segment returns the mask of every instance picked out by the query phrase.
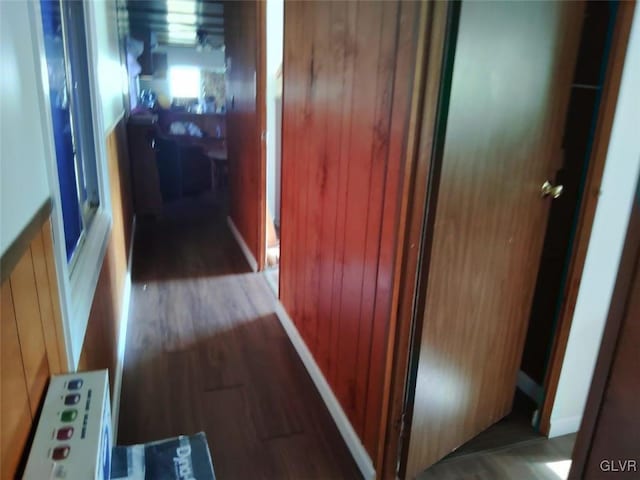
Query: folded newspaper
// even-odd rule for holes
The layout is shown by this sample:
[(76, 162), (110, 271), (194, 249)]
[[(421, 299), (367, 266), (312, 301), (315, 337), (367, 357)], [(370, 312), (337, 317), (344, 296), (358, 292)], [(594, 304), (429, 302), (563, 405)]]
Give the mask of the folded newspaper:
[(112, 451), (111, 480), (215, 480), (212, 462), (205, 434), (201, 432), (191, 436), (181, 436), (149, 443), (130, 446), (115, 446)]

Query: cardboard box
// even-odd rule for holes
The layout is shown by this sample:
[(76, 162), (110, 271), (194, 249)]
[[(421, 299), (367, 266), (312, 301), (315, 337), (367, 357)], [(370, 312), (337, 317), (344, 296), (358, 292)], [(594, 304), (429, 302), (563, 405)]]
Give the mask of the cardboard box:
[(108, 370), (52, 376), (50, 382), (23, 478), (27, 480), (64, 479), (108, 480), (110, 476), (112, 438)]
[(182, 436), (131, 446), (115, 446), (112, 452), (113, 458), (111, 474), (111, 480), (215, 480), (212, 461), (205, 433), (201, 432), (190, 436)]

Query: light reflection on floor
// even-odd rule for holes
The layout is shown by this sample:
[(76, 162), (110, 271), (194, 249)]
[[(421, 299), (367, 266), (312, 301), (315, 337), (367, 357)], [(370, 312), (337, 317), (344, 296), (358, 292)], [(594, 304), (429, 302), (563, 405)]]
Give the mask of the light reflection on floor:
[(571, 460), (563, 460), (559, 461), (551, 462), (546, 462), (545, 466), (555, 474), (559, 480), (566, 480), (568, 477), (571, 465)]

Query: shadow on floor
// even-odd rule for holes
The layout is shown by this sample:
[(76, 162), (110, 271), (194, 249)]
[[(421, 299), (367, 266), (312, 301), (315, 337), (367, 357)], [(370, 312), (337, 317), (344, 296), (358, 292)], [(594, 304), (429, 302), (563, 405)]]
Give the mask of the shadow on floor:
[(460, 447), (442, 460), (418, 476), (419, 480), (461, 480), (465, 479), (484, 480), (560, 480), (566, 478), (568, 471), (576, 434), (550, 439), (538, 434), (530, 424), (536, 405), (520, 391), (516, 391), (514, 398), (514, 406), (512, 412), (505, 418)]
[(186, 216), (167, 215), (161, 220), (140, 223), (134, 251), (134, 279), (123, 377), (118, 440), (119, 444), (130, 444), (204, 431), (207, 435), (217, 477), (221, 479), (307, 479), (360, 478), (359, 472), (325, 406), (275, 314), (274, 296), (262, 275), (251, 273), (226, 224), (224, 212), (212, 204)]

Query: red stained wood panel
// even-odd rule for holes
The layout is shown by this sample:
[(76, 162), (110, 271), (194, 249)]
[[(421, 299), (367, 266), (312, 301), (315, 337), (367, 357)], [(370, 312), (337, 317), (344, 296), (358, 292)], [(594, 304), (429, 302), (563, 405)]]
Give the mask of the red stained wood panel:
[[(414, 47), (414, 21), (400, 12), (407, 9), (397, 2), (293, 2), (285, 4), (285, 44), (283, 78), (283, 134), (281, 240), (281, 299), (370, 454), (375, 459), (383, 402), (383, 389), (392, 293), (394, 255), (397, 239), (401, 185), (413, 65), (405, 61)], [(406, 30), (399, 36), (401, 26)]]
[(257, 261), (260, 269), (264, 263), (265, 251), (265, 206), (266, 168), (263, 161), (262, 132), (264, 125), (264, 84), (262, 80), (264, 73), (264, 37), (262, 27), (264, 23), (264, 2), (248, 1), (232, 1), (224, 4), (226, 75), (226, 127), (230, 192), (230, 217)]
[[(380, 244), (378, 254), (379, 263), (390, 268), (378, 268), (375, 273), (377, 293), (372, 326), (370, 360), (372, 364), (380, 365), (384, 364), (388, 351), (387, 346), (394, 344), (390, 334), (395, 328), (394, 317), (397, 310), (397, 284), (394, 298), (394, 275), (391, 266), (394, 264), (397, 272), (396, 254), (401, 237), (398, 217), (403, 218), (406, 214), (398, 197), (402, 196), (406, 204), (406, 187), (401, 180), (406, 177), (402, 164), (399, 162), (387, 165), (384, 180), (384, 198), (380, 226)], [(404, 2), (399, 5), (397, 14), (398, 32), (396, 48), (394, 89), (390, 94), (390, 117), (387, 153), (388, 158), (405, 158), (409, 133), (415, 128), (408, 118), (410, 105), (415, 87), (406, 80), (415, 63), (414, 50), (419, 32), (418, 22), (420, 6), (417, 2)], [(378, 442), (378, 456), (380, 455), (385, 433), (380, 427), (386, 423), (386, 413), (388, 404), (390, 364), (386, 362), (387, 371), (370, 377), (367, 387), (367, 399), (364, 429), (364, 444), (372, 445)], [(381, 458), (373, 458), (375, 464), (380, 468)]]

